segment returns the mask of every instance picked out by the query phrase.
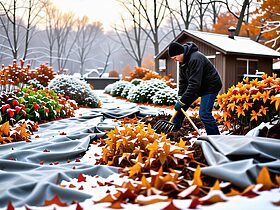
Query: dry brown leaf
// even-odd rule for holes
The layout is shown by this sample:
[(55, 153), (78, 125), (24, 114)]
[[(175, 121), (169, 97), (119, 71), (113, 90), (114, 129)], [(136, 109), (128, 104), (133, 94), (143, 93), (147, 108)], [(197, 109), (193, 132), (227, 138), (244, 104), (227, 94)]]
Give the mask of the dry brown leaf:
[(199, 199), (202, 205), (208, 205), (220, 202), (224, 202), (228, 200), (222, 191), (218, 190), (213, 190), (211, 191), (205, 196)]
[(199, 192), (199, 187), (197, 185), (193, 185), (189, 187), (178, 194), (178, 198), (181, 199), (187, 198), (188, 196), (193, 195), (197, 195)]
[(197, 198), (193, 198), (191, 202), (189, 207), (187, 208), (192, 209), (196, 209), (197, 206), (201, 204), (200, 203), (199, 198), (195, 197)]
[(273, 205), (278, 206), (280, 207), (280, 200), (276, 202), (272, 202)]
[(110, 202), (111, 203), (115, 201), (116, 199), (113, 198), (111, 194), (109, 194), (107, 195), (101, 199), (94, 202), (95, 203), (97, 204), (98, 203)]
[(136, 198), (135, 202), (136, 204), (143, 205), (148, 205), (160, 202), (163, 202), (170, 201), (170, 200), (167, 196), (153, 195), (146, 197), (142, 195), (140, 195)]
[(59, 206), (65, 207), (69, 205), (68, 204), (63, 202), (59, 199), (58, 195), (56, 195), (50, 200), (45, 200), (44, 205), (44, 206), (48, 206), (54, 204), (58, 205)]
[(113, 201), (110, 206), (107, 207), (109, 208), (116, 209), (120, 209), (124, 208), (121, 206), (122, 202), (118, 200), (114, 201)]
[(172, 200), (166, 207), (161, 210), (180, 210), (180, 208), (177, 208), (174, 204)]

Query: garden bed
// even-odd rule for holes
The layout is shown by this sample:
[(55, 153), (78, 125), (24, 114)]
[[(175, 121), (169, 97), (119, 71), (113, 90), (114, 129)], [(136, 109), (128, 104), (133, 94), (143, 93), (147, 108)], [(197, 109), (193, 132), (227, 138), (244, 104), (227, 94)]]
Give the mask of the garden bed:
[[(191, 204), (199, 208), (210, 209), (214, 207), (218, 209), (237, 209), (237, 203), (247, 204), (246, 209), (256, 209), (254, 203), (259, 202), (261, 208), (272, 209), (277, 208), (279, 189), (273, 189), (275, 185), (270, 184), (264, 189), (252, 186), (259, 173), (262, 165), (268, 165), (270, 171), (272, 167), (275, 175), (275, 168), (271, 162), (273, 158), (270, 154), (265, 156), (265, 149), (261, 152), (266, 159), (261, 160), (255, 159), (262, 164), (253, 164), (253, 162), (237, 159), (240, 155), (236, 142), (247, 142), (250, 149), (250, 142), (254, 145), (270, 146), (275, 140), (270, 141), (266, 138), (260, 139), (256, 142), (254, 137), (244, 138), (222, 135), (218, 139), (205, 137), (198, 138), (192, 127), (186, 123), (183, 130), (175, 133), (169, 133), (170, 144), (182, 147), (188, 147), (186, 160), (190, 169), (184, 172), (185, 178), (177, 183), (177, 187), (181, 188), (189, 185), (189, 195), (186, 191), (180, 200), (175, 185), (167, 184), (169, 196), (154, 193), (165, 190), (155, 188), (150, 192), (143, 189), (134, 187), (139, 185), (138, 175), (129, 176), (129, 171), (124, 170), (120, 175), (119, 167), (100, 164), (106, 142), (106, 132), (117, 127), (121, 130), (121, 123), (137, 123), (136, 115), (144, 123), (153, 123), (159, 118), (146, 116), (160, 114), (164, 109), (142, 106), (116, 99), (105, 95), (100, 96), (104, 108), (86, 109), (76, 111), (76, 117), (40, 124), (37, 132), (32, 135), (31, 142), (17, 142), (1, 146), (0, 150), (1, 160), (1, 178), (0, 183), (2, 187), (0, 202), (2, 208), (6, 208), (7, 203), (11, 200), (13, 206), (26, 206), (38, 209), (43, 205), (49, 205), (49, 209), (64, 209), (58, 206), (70, 206), (74, 209), (79, 206), (85, 209), (114, 207), (119, 206), (129, 209), (157, 209), (170, 208), (174, 205), (181, 209), (187, 209)], [(239, 190), (238, 196), (227, 196), (231, 188)], [(190, 190), (196, 188), (190, 183), (194, 181), (199, 186), (199, 195)], [(220, 185), (213, 188), (217, 191), (205, 195), (215, 185), (216, 179), (220, 179)], [(235, 171), (235, 175), (231, 177), (233, 171), (232, 164), (237, 168), (243, 167), (243, 170)], [(232, 149), (232, 153), (227, 153), (221, 149), (227, 146)], [(215, 201), (227, 201), (208, 206), (204, 204)], [(148, 171), (144, 171), (148, 184), (150, 180)], [(183, 169), (182, 161), (185, 159), (178, 159), (178, 165)], [(107, 197), (113, 193), (117, 200)], [(197, 126), (201, 125), (197, 119), (193, 118)], [(271, 180), (275, 183), (275, 177), (271, 176)], [(276, 149), (279, 144), (275, 144), (272, 148)], [(246, 181), (239, 182), (239, 177)], [(181, 154), (177, 151), (178, 155), (174, 156), (178, 158)], [(195, 197), (201, 200), (196, 203)], [(72, 204), (73, 200), (80, 204)], [(215, 163), (215, 157), (220, 157)], [(197, 170), (198, 164), (202, 169)], [(218, 144), (225, 141), (225, 145)], [(164, 168), (164, 175), (168, 173)], [(278, 153), (274, 153), (276, 158)], [(176, 164), (172, 168), (176, 169)], [(255, 157), (252, 153), (251, 158)], [(123, 177), (119, 176), (123, 173)]]

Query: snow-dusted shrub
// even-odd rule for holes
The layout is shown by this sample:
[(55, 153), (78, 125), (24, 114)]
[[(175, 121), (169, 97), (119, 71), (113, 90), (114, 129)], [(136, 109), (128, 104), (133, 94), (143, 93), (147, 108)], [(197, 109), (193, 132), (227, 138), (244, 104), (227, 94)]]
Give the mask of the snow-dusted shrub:
[(49, 83), (48, 88), (54, 90), (59, 93), (69, 97), (70, 99), (74, 100), (80, 105), (84, 105), (92, 107), (98, 107), (100, 106), (100, 102), (98, 98), (93, 92), (89, 84), (85, 81), (69, 75), (59, 75), (52, 79)]
[(130, 82), (122, 80), (115, 82), (112, 88), (110, 93), (111, 93), (112, 96), (121, 96), (123, 90), (126, 86), (126, 85), (130, 84)]
[(111, 91), (114, 85), (114, 83), (110, 84), (109, 84), (105, 87), (104, 92), (106, 93), (111, 94)]
[(158, 91), (153, 95), (151, 99), (153, 104), (162, 105), (174, 105), (176, 103), (177, 99), (177, 90), (169, 87)]
[(138, 85), (132, 88), (128, 93), (127, 99), (134, 102), (148, 102), (152, 103), (152, 96), (157, 92), (168, 87), (165, 83), (166, 82), (156, 79), (150, 79), (152, 80), (143, 81)]
[(128, 83), (124, 88), (121, 94), (122, 97), (127, 98), (128, 94), (128, 93), (130, 90), (131, 89), (135, 86), (133, 83)]
[(131, 79), (131, 83), (135, 85), (138, 85), (144, 80), (136, 78), (132, 80)]
[(32, 86), (33, 88), (42, 89), (44, 89), (44, 86), (39, 82), (41, 81), (39, 81), (35, 78), (27, 81), (27, 86), (33, 85)]

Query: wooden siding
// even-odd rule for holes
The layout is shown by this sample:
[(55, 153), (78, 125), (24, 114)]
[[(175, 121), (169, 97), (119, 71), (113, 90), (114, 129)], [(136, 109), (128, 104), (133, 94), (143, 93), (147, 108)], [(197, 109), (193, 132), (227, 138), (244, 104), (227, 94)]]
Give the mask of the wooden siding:
[[(189, 42), (194, 42), (198, 47), (199, 51), (200, 51), (207, 56), (213, 56), (215, 57), (210, 59), (213, 63), (218, 71), (221, 77), (223, 83), (223, 87), (221, 92), (226, 92), (229, 87), (235, 85), (243, 79), (243, 74), (246, 74), (246, 67), (243, 71), (241, 66), (245, 64), (240, 65), (237, 60), (237, 58), (246, 59), (253, 59), (257, 60), (257, 64), (253, 67), (258, 69), (257, 70), (262, 71), (270, 75), (272, 74), (272, 67), (273, 59), (272, 57), (256, 56), (252, 56), (240, 53), (235, 55), (229, 54), (224, 54), (213, 47), (204, 42), (188, 36), (187, 34), (182, 34), (176, 41), (182, 44)], [(171, 60), (166, 52), (162, 58), (166, 60), (166, 72), (162, 72), (161, 75), (167, 75), (171, 74), (175, 81), (177, 82), (177, 66), (175, 62)], [(255, 70), (251, 69), (251, 72), (254, 72)]]

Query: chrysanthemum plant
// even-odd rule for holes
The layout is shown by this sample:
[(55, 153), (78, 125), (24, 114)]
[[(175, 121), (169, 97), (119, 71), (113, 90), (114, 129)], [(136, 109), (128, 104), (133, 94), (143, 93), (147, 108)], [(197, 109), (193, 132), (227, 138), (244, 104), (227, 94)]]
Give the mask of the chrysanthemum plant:
[(232, 130), (236, 134), (245, 134), (251, 129), (257, 126), (262, 122), (279, 122), (280, 110), (280, 78), (275, 74), (268, 76), (267, 74), (263, 74), (259, 82), (258, 78), (251, 80), (251, 81), (247, 78), (240, 82), (235, 86), (233, 86), (225, 93), (218, 95), (217, 100), (217, 105), (223, 116), (222, 119), (224, 122), (224, 124), (227, 128)]

